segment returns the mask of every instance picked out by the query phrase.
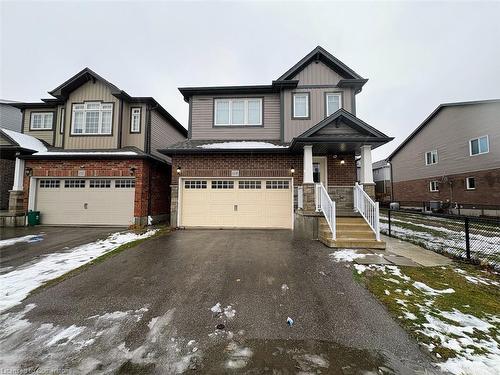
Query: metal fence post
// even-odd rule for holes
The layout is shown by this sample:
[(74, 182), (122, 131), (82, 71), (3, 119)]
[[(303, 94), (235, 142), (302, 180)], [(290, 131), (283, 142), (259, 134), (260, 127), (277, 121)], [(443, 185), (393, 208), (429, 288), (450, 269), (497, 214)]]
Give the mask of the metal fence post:
[(391, 209), (389, 209), (388, 212), (388, 234), (390, 238), (391, 236)]
[(466, 252), (466, 257), (469, 261), (470, 259), (470, 246), (469, 227), (469, 218), (467, 217), (465, 217), (464, 225), (465, 229), (465, 234)]

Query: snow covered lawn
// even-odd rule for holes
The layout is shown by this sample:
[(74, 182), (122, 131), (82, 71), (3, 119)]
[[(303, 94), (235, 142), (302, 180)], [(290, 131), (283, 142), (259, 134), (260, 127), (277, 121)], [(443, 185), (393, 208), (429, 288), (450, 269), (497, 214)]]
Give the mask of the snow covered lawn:
[[(435, 356), (440, 368), (453, 374), (462, 375), (500, 375), (500, 276), (494, 273), (490, 273), (469, 265), (424, 268), (414, 267), (381, 266), (373, 265), (367, 266), (353, 265), (353, 272), (362, 279), (372, 293), (386, 305), (391, 314), (400, 321), (401, 325)], [(334, 252), (330, 257), (335, 261), (349, 261), (356, 258), (345, 254), (336, 257)]]
[[(30, 292), (47, 282), (85, 264), (102, 255), (114, 250), (120, 246), (133, 241), (150, 237), (155, 234), (158, 230), (150, 230), (141, 234), (129, 232), (118, 232), (111, 235), (106, 239), (79, 246), (63, 252), (55, 253), (45, 256), (35, 262), (26, 264), (6, 273), (0, 274), (0, 313), (18, 304), (29, 295)], [(32, 240), (31, 236), (26, 236), (17, 239), (5, 240), (10, 241), (18, 240), (27, 241)]]
[[(445, 218), (427, 216), (399, 211), (391, 211), (391, 235), (398, 238), (412, 242), (431, 250), (452, 255), (461, 258), (466, 258), (464, 221)], [(479, 223), (472, 220), (470, 223), (470, 233), (471, 257), (479, 261), (487, 263), (500, 270), (500, 226)], [(380, 225), (382, 233), (388, 234), (388, 218), (385, 211), (381, 211), (381, 216)]]

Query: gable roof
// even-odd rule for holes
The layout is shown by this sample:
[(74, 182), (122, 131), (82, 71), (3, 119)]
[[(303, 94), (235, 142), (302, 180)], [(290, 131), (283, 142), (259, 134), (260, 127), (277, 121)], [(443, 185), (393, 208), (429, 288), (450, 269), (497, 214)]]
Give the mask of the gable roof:
[(419, 126), (387, 157), (387, 160), (390, 160), (409, 142), (434, 118), (443, 108), (461, 106), (474, 105), (481, 104), (500, 103), (500, 99), (493, 99), (489, 100), (469, 101), (465, 102), (445, 103), (439, 105)]
[(309, 53), (291, 68), (276, 80), (278, 81), (285, 80), (289, 80), (293, 78), (308, 65), (313, 61), (317, 60), (322, 62), (330, 68), (335, 71), (348, 80), (361, 80), (366, 82), (366, 80), (346, 65), (320, 46), (318, 46)]
[(342, 108), (332, 114), (321, 121), (311, 128), (307, 130), (296, 138), (302, 139), (310, 137), (322, 129), (331, 124), (340, 121), (342, 121), (348, 125), (361, 131), (367, 133), (365, 134), (371, 137), (380, 138), (386, 139), (388, 141), (393, 139), (369, 125), (349, 112)]

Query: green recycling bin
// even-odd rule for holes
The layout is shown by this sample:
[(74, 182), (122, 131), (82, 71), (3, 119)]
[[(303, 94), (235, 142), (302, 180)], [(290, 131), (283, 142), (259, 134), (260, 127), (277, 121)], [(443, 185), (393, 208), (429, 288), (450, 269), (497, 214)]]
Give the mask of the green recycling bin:
[(40, 212), (38, 211), (29, 211), (28, 214), (28, 225), (30, 226), (39, 225), (40, 223)]

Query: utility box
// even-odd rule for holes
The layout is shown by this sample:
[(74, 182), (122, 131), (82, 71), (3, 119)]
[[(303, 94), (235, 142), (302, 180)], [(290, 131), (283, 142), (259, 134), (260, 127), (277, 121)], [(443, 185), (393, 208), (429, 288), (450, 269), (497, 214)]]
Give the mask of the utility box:
[(40, 212), (38, 211), (29, 211), (27, 215), (28, 219), (28, 225), (31, 226), (39, 225), (40, 223)]

